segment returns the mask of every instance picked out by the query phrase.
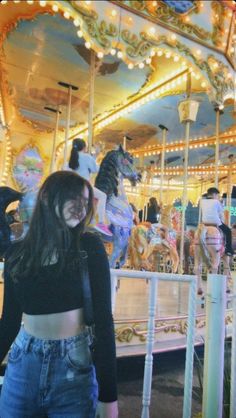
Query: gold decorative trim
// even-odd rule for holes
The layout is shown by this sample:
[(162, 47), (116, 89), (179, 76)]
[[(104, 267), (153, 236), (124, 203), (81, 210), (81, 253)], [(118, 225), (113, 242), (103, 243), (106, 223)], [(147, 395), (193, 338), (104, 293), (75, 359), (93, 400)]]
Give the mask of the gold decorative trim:
[[(187, 12), (182, 14), (177, 13), (167, 4), (160, 0), (156, 2), (156, 6), (153, 6), (152, 2), (143, 0), (139, 1), (134, 1), (130, 0), (126, 6), (137, 11), (142, 13), (144, 16), (147, 15), (151, 17), (156, 19), (157, 23), (164, 23), (171, 25), (185, 33), (189, 35), (195, 35), (199, 40), (204, 41), (211, 40), (215, 46), (219, 47), (221, 42), (222, 32), (224, 30), (224, 26), (226, 14), (224, 5), (216, 1), (212, 1), (211, 6), (212, 10), (218, 17), (215, 22), (212, 32), (207, 31), (202, 27), (195, 24), (189, 23), (185, 21), (187, 15), (200, 12), (200, 8), (199, 3), (195, 1), (194, 7)], [(120, 6), (124, 6), (123, 1), (118, 0), (116, 1)]]
[[(119, 326), (120, 320), (117, 324), (115, 320), (115, 337), (117, 342), (124, 343), (131, 343), (133, 339), (138, 338), (139, 341), (143, 343), (147, 340), (147, 321), (125, 323), (124, 325)], [(175, 334), (186, 335), (188, 325), (187, 316), (184, 317), (167, 319), (163, 320), (156, 320), (155, 323), (154, 334), (160, 334), (162, 333), (167, 334)], [(196, 319), (195, 324), (195, 329), (200, 330), (206, 327), (206, 318), (204, 314), (200, 314)], [(229, 310), (225, 317), (225, 325), (231, 325), (233, 321), (233, 313)]]
[(108, 49), (112, 47), (111, 41), (112, 43), (112, 38), (116, 37), (118, 33), (118, 29), (115, 25), (111, 23), (107, 24), (105, 20), (98, 22), (98, 14), (94, 11), (86, 8), (77, 4), (76, 1), (71, 1), (72, 6), (81, 16), (86, 25), (86, 29), (88, 33), (91, 37), (96, 39), (96, 40), (103, 48)]
[[(212, 54), (207, 56), (207, 61), (203, 61), (202, 59), (196, 58), (191, 49), (179, 41), (176, 40), (172, 42), (164, 35), (155, 38), (145, 32), (140, 32), (140, 38), (136, 35), (132, 34), (129, 30), (123, 30), (121, 34), (122, 39), (127, 45), (126, 52), (129, 57), (132, 58), (144, 57), (149, 55), (153, 47), (159, 47), (164, 45), (172, 49), (177, 49), (180, 54), (191, 59), (196, 66), (206, 75), (210, 83), (214, 88), (216, 92), (216, 101), (222, 101), (222, 99), (227, 92), (233, 90), (233, 80), (226, 80), (227, 66), (222, 63), (221, 61), (216, 59)], [(218, 68), (213, 72), (209, 64), (212, 59), (218, 64)]]
[[(202, 40), (209, 40), (212, 38), (212, 34), (201, 27), (184, 21), (183, 19), (186, 18), (186, 15), (194, 12), (197, 13), (199, 12), (199, 8), (196, 1), (195, 4), (195, 8), (193, 8), (188, 12), (184, 14), (179, 14), (174, 11), (170, 6), (161, 1), (157, 1), (155, 8), (151, 2), (143, 0), (139, 1), (134, 1), (130, 0), (128, 3), (129, 7), (143, 13), (145, 16), (146, 12), (148, 15), (157, 19), (157, 21), (164, 22), (177, 28), (189, 34), (193, 34)], [(119, 0), (117, 1), (121, 6), (123, 1)]]
[(225, 16), (226, 16), (225, 12), (225, 8), (221, 2), (213, 0), (211, 4), (211, 7), (213, 14), (218, 17), (214, 17), (215, 21), (213, 27), (212, 37), (211, 37), (213, 42), (215, 46), (220, 46), (221, 42), (221, 38), (224, 30)]

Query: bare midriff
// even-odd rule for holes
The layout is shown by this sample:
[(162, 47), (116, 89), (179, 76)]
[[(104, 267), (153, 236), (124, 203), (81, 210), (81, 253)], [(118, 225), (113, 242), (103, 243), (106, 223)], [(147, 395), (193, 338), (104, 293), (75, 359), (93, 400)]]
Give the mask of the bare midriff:
[(35, 315), (23, 314), (23, 320), (25, 331), (31, 335), (37, 338), (44, 339), (51, 339), (55, 340), (60, 339), (64, 339), (75, 336), (80, 334), (84, 329), (83, 309), (82, 308), (60, 313), (45, 314)]

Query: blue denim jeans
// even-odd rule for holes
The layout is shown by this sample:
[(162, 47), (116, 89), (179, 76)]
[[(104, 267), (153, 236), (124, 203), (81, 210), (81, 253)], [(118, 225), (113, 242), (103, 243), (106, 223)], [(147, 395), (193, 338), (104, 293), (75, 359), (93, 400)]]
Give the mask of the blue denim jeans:
[(7, 418), (94, 418), (96, 408), (98, 392), (94, 366), (93, 367), (89, 346), (90, 338), (86, 331), (77, 336), (61, 340), (46, 340), (32, 337), (22, 327), (10, 351), (0, 401), (0, 418)]

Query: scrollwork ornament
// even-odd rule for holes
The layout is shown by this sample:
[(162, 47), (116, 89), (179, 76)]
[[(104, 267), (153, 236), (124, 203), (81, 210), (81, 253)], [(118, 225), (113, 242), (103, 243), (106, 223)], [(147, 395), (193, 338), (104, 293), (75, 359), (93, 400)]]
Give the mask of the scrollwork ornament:
[(86, 9), (82, 6), (78, 5), (75, 1), (72, 1), (71, 4), (81, 16), (86, 27), (86, 29), (91, 38), (94, 38), (103, 48), (107, 49), (111, 47), (111, 40), (108, 38), (113, 38), (117, 36), (118, 32), (117, 28), (114, 24), (110, 23), (109, 24), (103, 19), (99, 24), (98, 19), (98, 15), (95, 11)]
[(217, 1), (212, 1), (211, 4), (212, 11), (214, 15), (218, 17), (217, 18), (215, 17), (215, 20), (213, 26), (212, 38), (212, 42), (218, 47), (221, 43), (221, 37), (224, 33), (225, 10), (224, 5)]
[(129, 44), (129, 48), (128, 46), (126, 50), (127, 55), (133, 58), (142, 57), (143, 57), (147, 56), (151, 46), (151, 44), (144, 39), (142, 37), (142, 33), (141, 36), (141, 41), (135, 34), (131, 34), (128, 30), (123, 30), (121, 34), (122, 39), (127, 43)]
[[(193, 34), (200, 39), (205, 40), (211, 40), (212, 34), (196, 24), (192, 24), (184, 21), (182, 17), (177, 13), (168, 5), (161, 1), (157, 1), (156, 7), (150, 7), (149, 2), (145, 1), (134, 1), (130, 0), (129, 3), (131, 7), (135, 9), (146, 13), (151, 16), (156, 18), (156, 19), (166, 23), (174, 26), (189, 34)], [(195, 8), (192, 9), (191, 12), (195, 11), (197, 13), (199, 12), (199, 8), (195, 4)]]

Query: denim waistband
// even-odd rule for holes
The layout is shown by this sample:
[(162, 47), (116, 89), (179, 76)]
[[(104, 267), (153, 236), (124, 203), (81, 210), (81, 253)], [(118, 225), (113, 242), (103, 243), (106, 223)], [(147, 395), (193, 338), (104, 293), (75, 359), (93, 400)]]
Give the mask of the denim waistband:
[(50, 350), (50, 352), (64, 356), (66, 352), (76, 346), (85, 344), (90, 346), (91, 342), (91, 338), (90, 333), (86, 330), (82, 332), (78, 335), (64, 339), (52, 340), (54, 339), (41, 339), (29, 334), (22, 326), (14, 342), (22, 349), (26, 352), (28, 351), (32, 351), (44, 354), (46, 351)]

